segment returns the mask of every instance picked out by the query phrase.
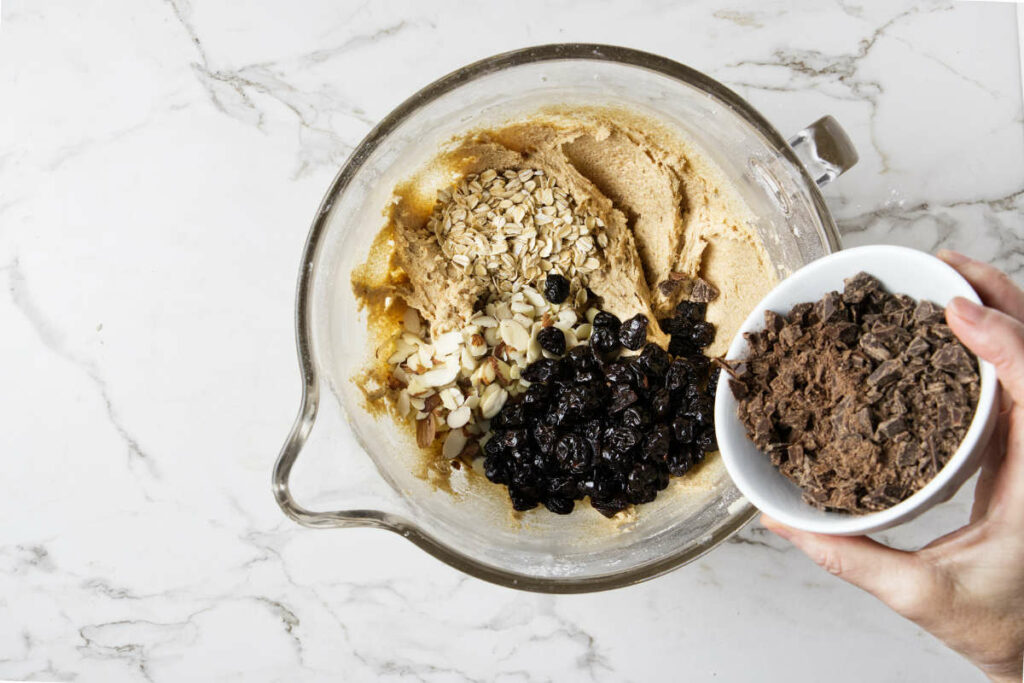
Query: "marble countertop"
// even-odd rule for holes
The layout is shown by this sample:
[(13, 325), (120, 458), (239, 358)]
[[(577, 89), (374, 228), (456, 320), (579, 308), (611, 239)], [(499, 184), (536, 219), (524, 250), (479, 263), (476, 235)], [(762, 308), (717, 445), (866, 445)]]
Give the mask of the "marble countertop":
[[(841, 681), (980, 680), (966, 662), (868, 596), (838, 581), (755, 524), (708, 556), (662, 578), (611, 593), (559, 597), (515, 592), (462, 576), (395, 535), (369, 530), (325, 531), (300, 528), (283, 517), (269, 492), (269, 470), (295, 415), (300, 393), (292, 326), (294, 287), (301, 249), (315, 208), (340, 163), (377, 120), (412, 92), (456, 67), (496, 52), (549, 41), (610, 42), (660, 53), (704, 71), (744, 95), (786, 134), (826, 113), (838, 117), (860, 149), (861, 163), (824, 192), (849, 245), (877, 242), (960, 249), (1024, 277), (1024, 146), (1017, 12), (1014, 4), (748, 0), (723, 3), (516, 1), (482, 12), (479, 2), (252, 2), (103, 2), (5, 0), (0, 28), (0, 279), (0, 437), (5, 463), (0, 504), (0, 679), (115, 681), (244, 680), (523, 681), (714, 680)], [(908, 546), (928, 540), (966, 520), (969, 490), (891, 538)]]

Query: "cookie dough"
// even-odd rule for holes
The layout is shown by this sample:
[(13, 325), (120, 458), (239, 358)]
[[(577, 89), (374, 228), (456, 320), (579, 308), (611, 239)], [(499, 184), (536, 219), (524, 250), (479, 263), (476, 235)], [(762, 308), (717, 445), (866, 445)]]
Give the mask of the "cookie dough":
[[(718, 289), (718, 297), (708, 305), (708, 319), (719, 331), (707, 354), (722, 354), (747, 313), (776, 283), (775, 271), (751, 223), (751, 216), (732, 186), (693, 145), (658, 122), (620, 109), (577, 109), (549, 110), (497, 128), (474, 131), (454, 141), (414, 177), (397, 187), (379, 240), (368, 263), (387, 262), (390, 266), (359, 269), (352, 276), (355, 295), (372, 304), (394, 295), (422, 314), (434, 335), (462, 327), (486, 294), (485, 285), (452, 269), (428, 223), (438, 189), (486, 169), (538, 169), (556, 179), (580, 207), (603, 219), (609, 244), (602, 251), (603, 267), (588, 275), (585, 284), (599, 299), (602, 308), (624, 319), (641, 312), (655, 319), (669, 316), (676, 303), (689, 295), (692, 284), (702, 278)], [(660, 342), (658, 325), (650, 325), (652, 339)]]

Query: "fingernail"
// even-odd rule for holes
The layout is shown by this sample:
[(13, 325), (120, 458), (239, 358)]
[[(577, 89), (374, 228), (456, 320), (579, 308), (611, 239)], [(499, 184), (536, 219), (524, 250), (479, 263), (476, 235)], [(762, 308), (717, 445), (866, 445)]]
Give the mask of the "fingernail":
[(937, 252), (936, 256), (950, 265), (955, 266), (963, 265), (971, 260), (970, 258), (956, 251), (946, 249), (942, 249)]
[(984, 314), (984, 308), (976, 303), (962, 297), (956, 297), (949, 302), (949, 307), (952, 313), (966, 322), (973, 325), (979, 323)]

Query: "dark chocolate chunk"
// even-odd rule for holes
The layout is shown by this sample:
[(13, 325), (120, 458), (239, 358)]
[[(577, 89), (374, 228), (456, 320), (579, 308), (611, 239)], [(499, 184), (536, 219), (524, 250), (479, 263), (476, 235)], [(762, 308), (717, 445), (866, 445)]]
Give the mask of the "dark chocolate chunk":
[(846, 322), (832, 322), (823, 326), (822, 331), (825, 336), (845, 346), (852, 346), (857, 342), (859, 334), (858, 328), (854, 323)]
[(843, 301), (848, 304), (860, 304), (872, 293), (881, 290), (881, 283), (874, 277), (866, 273), (862, 272), (844, 281), (844, 291), (842, 297)]
[(804, 333), (798, 324), (789, 324), (781, 330), (778, 336), (779, 342), (784, 346), (794, 346), (802, 335)]
[(719, 294), (719, 290), (701, 277), (694, 280), (690, 295), (690, 300), (697, 302), (711, 302), (718, 298)]
[(890, 359), (882, 363), (868, 376), (866, 380), (869, 386), (874, 386), (882, 388), (898, 380), (902, 374), (904, 367), (902, 362), (897, 359)]
[(767, 331), (778, 333), (782, 329), (785, 324), (785, 318), (774, 311), (770, 310), (766, 310), (764, 313), (765, 329)]
[(662, 295), (666, 297), (671, 297), (680, 287), (682, 283), (679, 281), (670, 279), (666, 279), (658, 283), (658, 288)]
[(931, 346), (924, 337), (919, 335), (915, 337), (908, 345), (906, 349), (906, 353), (908, 356), (917, 357), (926, 354), (931, 348)]
[(972, 368), (972, 362), (962, 344), (954, 342), (950, 342), (935, 351), (931, 358), (932, 365), (940, 369), (954, 375), (969, 374)]
[(872, 333), (862, 335), (859, 341), (859, 347), (870, 357), (874, 360), (881, 362), (890, 359), (892, 355), (888, 348), (876, 334)]
[(876, 435), (878, 438), (891, 439), (907, 431), (907, 426), (905, 421), (900, 415), (881, 422), (878, 426)]
[(814, 304), (814, 311), (818, 321), (822, 323), (829, 323), (840, 316), (840, 311), (841, 295), (837, 292), (833, 291), (828, 293), (820, 300)]
[(814, 304), (810, 302), (805, 302), (794, 306), (790, 311), (786, 317), (787, 321), (799, 325), (804, 325), (809, 323), (809, 316), (813, 310)]
[(945, 319), (945, 313), (943, 308), (931, 301), (924, 300), (919, 302), (914, 310), (914, 321), (919, 324), (943, 323)]

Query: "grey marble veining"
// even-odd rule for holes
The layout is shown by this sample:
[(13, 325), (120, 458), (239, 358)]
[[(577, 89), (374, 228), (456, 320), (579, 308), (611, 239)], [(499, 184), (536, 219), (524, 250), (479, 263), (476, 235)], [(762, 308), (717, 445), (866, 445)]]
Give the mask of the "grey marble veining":
[[(269, 496), (268, 471), (300, 398), (291, 324), (296, 269), (309, 220), (336, 169), (375, 122), (412, 92), (466, 62), (523, 45), (573, 40), (621, 44), (666, 55), (709, 73), (747, 98), (787, 135), (827, 112), (841, 120), (861, 152), (861, 164), (825, 191), (848, 245), (890, 241), (929, 250), (948, 245), (997, 263), (1024, 282), (1024, 127), (1016, 12), (1013, 4), (878, 2), (519, 2), (489, 8), (469, 2), (338, 3), (111, 2), (93, 8), (68, 0), (42, 4), (7, 0), (0, 25), (0, 348), (0, 426), (6, 466), (0, 517), (0, 679), (108, 681), (248, 680), (525, 681), (772, 680), (978, 680), (968, 664), (870, 598), (821, 572), (787, 545), (754, 524), (712, 554), (660, 579), (606, 594), (556, 597), (516, 593), (461, 576), (396, 536), (368, 530), (310, 531), (288, 523)], [(912, 548), (964, 521), (971, 492), (966, 492), (886, 539)]]

